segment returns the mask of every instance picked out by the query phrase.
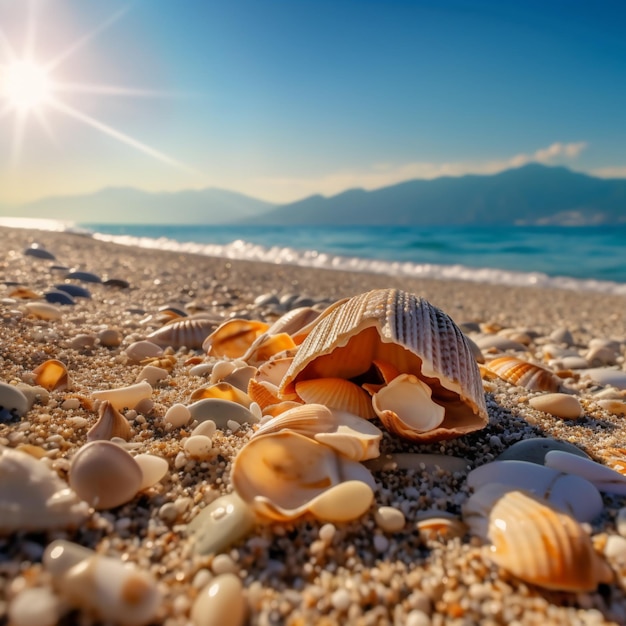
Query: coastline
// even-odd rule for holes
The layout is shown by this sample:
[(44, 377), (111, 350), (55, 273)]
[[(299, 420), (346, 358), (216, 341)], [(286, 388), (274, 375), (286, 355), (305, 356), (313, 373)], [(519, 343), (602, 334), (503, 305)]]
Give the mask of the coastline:
[[(593, 339), (613, 339), (621, 343), (618, 367), (623, 370), (626, 345), (626, 297), (600, 293), (411, 278), (251, 262), (116, 245), (79, 234), (0, 228), (3, 250), (0, 272), (0, 300), (19, 285), (41, 294), (60, 281), (62, 274), (49, 269), (59, 263), (109, 279), (128, 280), (129, 289), (84, 283), (93, 296), (63, 308), (60, 325), (11, 314), (23, 304), (2, 301), (2, 382), (26, 381), (34, 368), (49, 357), (69, 362), (72, 390), (52, 392), (48, 405), (35, 404), (25, 418), (32, 426), (20, 429), (20, 422), (0, 425), (0, 442), (13, 448), (45, 425), (44, 415), (63, 423), (63, 445), (56, 447), (42, 438), (52, 460), (62, 462), (84, 443), (86, 431), (97, 416), (82, 405), (63, 408), (69, 398), (86, 397), (104, 385), (119, 387), (134, 383), (141, 366), (128, 364), (121, 353), (133, 341), (143, 338), (151, 325), (143, 322), (166, 304), (219, 315), (274, 321), (279, 311), (254, 300), (268, 293), (306, 297), (319, 307), (371, 289), (396, 287), (424, 297), (461, 324), (480, 324), (531, 335), (537, 348), (559, 329), (568, 329), (581, 351)], [(406, 506), (408, 523), (404, 532), (386, 536), (377, 529), (372, 511), (354, 522), (337, 526), (331, 544), (320, 543), (321, 523), (306, 521), (255, 527), (256, 540), (244, 539), (228, 554), (245, 586), (251, 624), (434, 624), (500, 623), (516, 621), (521, 624), (610, 624), (625, 618), (626, 561), (610, 560), (617, 580), (608, 590), (570, 595), (529, 586), (481, 559), (481, 549), (473, 540), (421, 541), (414, 529), (418, 510), (447, 507), (457, 513), (470, 491), (462, 478), (443, 471), (378, 472), (376, 505)], [(177, 366), (167, 382), (158, 386), (153, 415), (133, 424), (138, 451), (159, 454), (168, 460), (172, 475), (144, 497), (105, 514), (96, 514), (85, 529), (53, 532), (109, 555), (124, 555), (154, 572), (166, 595), (156, 622), (176, 626), (187, 624), (189, 608), (198, 591), (198, 578), (215, 575), (212, 560), (192, 555), (183, 527), (201, 508), (229, 487), (230, 462), (246, 436), (240, 432), (222, 436), (220, 468), (191, 467), (186, 474), (176, 470), (175, 460), (181, 449), (181, 433), (156, 427), (169, 405), (185, 401), (201, 383), (182, 366), (192, 351), (176, 352)], [(528, 391), (496, 379), (488, 382), (489, 425), (485, 430), (451, 441), (421, 447), (386, 435), (383, 444), (386, 451), (442, 453), (466, 458), (471, 468), (487, 463), (518, 440), (543, 436), (569, 441), (602, 462), (605, 449), (623, 447), (626, 435), (623, 416), (612, 415), (593, 402), (598, 386), (577, 378), (573, 383), (585, 410), (583, 419), (562, 420), (528, 407)], [(50, 576), (40, 567), (40, 555), (49, 537), (19, 533), (0, 539), (0, 549), (11, 557), (0, 572), (7, 597), (0, 597), (0, 609), (7, 607), (26, 585), (50, 586)], [(106, 329), (118, 330), (123, 340), (119, 347), (96, 346), (87, 352), (67, 347), (70, 339), (80, 333), (96, 335)], [(604, 495), (604, 513), (591, 525), (594, 536), (617, 535), (615, 520), (625, 497)], [(159, 512), (166, 503), (190, 500), (174, 525), (165, 523)], [(56, 262), (23, 255), (23, 251), (34, 242), (56, 255)], [(337, 591), (351, 589), (351, 604), (344, 608)], [(70, 432), (73, 418), (84, 418), (90, 425)], [(377, 547), (372, 541), (371, 535), (383, 536)], [(421, 612), (431, 621), (417, 622)]]

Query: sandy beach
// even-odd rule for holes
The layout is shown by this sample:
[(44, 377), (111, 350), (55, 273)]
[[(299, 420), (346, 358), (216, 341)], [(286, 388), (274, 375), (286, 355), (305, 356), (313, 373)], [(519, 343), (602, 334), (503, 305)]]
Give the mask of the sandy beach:
[[(174, 626), (238, 623), (191, 619), (195, 601), (215, 577), (230, 572), (243, 583), (239, 601), (246, 609), (246, 625), (373, 625), (626, 624), (626, 537), (626, 525), (617, 522), (626, 497), (602, 491), (603, 511), (585, 526), (596, 549), (613, 573), (613, 580), (590, 591), (566, 592), (531, 584), (491, 562), (481, 541), (469, 533), (429, 536), (416, 527), (424, 511), (439, 510), (462, 520), (462, 507), (473, 491), (466, 482), (467, 471), (490, 462), (520, 440), (542, 437), (569, 442), (606, 467), (616, 467), (620, 457), (626, 462), (624, 417), (598, 400), (626, 400), (624, 391), (583, 375), (580, 370), (602, 368), (623, 374), (626, 349), (626, 297), (593, 293), (414, 279), (238, 261), (119, 246), (82, 235), (0, 228), (0, 383), (34, 385), (34, 369), (52, 358), (66, 364), (71, 384), (65, 389), (53, 389), (18, 419), (0, 421), (0, 446), (25, 449), (67, 481), (70, 460), (87, 441), (87, 433), (97, 420), (92, 393), (135, 384), (144, 364), (131, 362), (124, 350), (163, 325), (159, 310), (167, 306), (217, 319), (246, 318), (272, 323), (287, 309), (308, 304), (320, 310), (337, 300), (378, 288), (397, 288), (417, 294), (443, 310), (475, 341), (486, 335), (509, 339), (525, 347), (511, 354), (548, 365), (546, 345), (561, 345), (571, 350), (550, 364), (580, 403), (583, 416), (567, 420), (532, 407), (528, 399), (542, 394), (492, 376), (484, 380), (489, 422), (484, 429), (457, 439), (425, 445), (404, 440), (385, 431), (380, 446), (382, 454), (425, 453), (465, 459), (468, 470), (463, 472), (428, 467), (373, 470), (376, 488), (371, 509), (354, 521), (332, 524), (309, 516), (285, 523), (260, 521), (218, 556), (198, 554), (186, 525), (205, 507), (232, 489), (230, 474), (233, 460), (254, 431), (251, 425), (215, 432), (212, 457), (201, 461), (185, 456), (185, 442), (196, 425), (171, 428), (162, 419), (172, 404), (188, 404), (191, 394), (209, 381), (189, 373), (192, 366), (212, 360), (201, 351), (182, 347), (171, 351), (172, 370), (154, 386), (149, 410), (125, 412), (131, 427), (132, 454), (153, 454), (167, 460), (168, 472), (160, 481), (121, 506), (93, 512), (79, 527), (0, 533), (0, 610), (18, 624), (20, 600), (33, 588), (48, 590), (62, 624), (88, 624), (106, 621), (92, 609), (76, 608), (55, 586), (54, 577), (41, 560), (51, 541), (65, 539), (140, 568), (154, 578), (162, 598), (151, 624)], [(91, 297), (75, 297), (75, 305), (57, 305), (59, 319), (42, 319), (25, 308), (63, 281), (69, 268), (95, 274), (104, 282), (68, 281), (87, 289)], [(387, 532), (376, 513), (383, 506), (403, 512), (405, 522), (401, 530)], [(588, 356), (601, 339), (612, 346), (614, 358)], [(54, 261), (23, 253), (34, 243), (53, 254)], [(585, 369), (563, 359), (574, 354), (589, 360)], [(0, 507), (7, 491), (0, 472)], [(498, 349), (482, 347), (488, 362)], [(113, 330), (120, 341), (102, 340)]]

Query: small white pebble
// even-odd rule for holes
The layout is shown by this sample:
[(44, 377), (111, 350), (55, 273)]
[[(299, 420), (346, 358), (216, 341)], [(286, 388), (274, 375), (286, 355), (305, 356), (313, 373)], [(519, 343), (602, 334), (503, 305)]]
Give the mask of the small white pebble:
[(212, 454), (211, 450), (212, 448), (212, 441), (209, 437), (202, 435), (192, 435), (185, 441), (184, 448), (185, 453), (192, 459), (200, 460), (209, 458)]
[(64, 400), (61, 405), (61, 408), (65, 410), (74, 410), (80, 408), (80, 402), (78, 398), (71, 397)]
[(622, 562), (626, 562), (626, 538), (618, 535), (610, 535), (607, 539), (604, 551), (605, 556)]
[(346, 588), (342, 588), (337, 590), (332, 594), (331, 599), (331, 603), (334, 608), (339, 611), (347, 611), (351, 604), (351, 599), (350, 594)]
[(429, 616), (425, 613), (419, 610), (413, 610), (408, 614), (405, 622), (405, 626), (431, 626), (431, 620)]
[(12, 626), (53, 626), (58, 623), (60, 611), (59, 601), (50, 588), (40, 588), (28, 588), (23, 590), (14, 598), (10, 604), (8, 612), (9, 620)]
[(194, 435), (202, 435), (210, 438), (216, 433), (217, 429), (216, 423), (212, 420), (207, 420), (202, 422), (196, 426), (193, 430), (191, 434)]
[(393, 507), (385, 506), (380, 506), (375, 513), (375, 519), (376, 523), (380, 529), (386, 532), (398, 532), (404, 528), (406, 521), (405, 517), (402, 511)]
[(184, 404), (176, 403), (167, 410), (163, 420), (167, 424), (171, 424), (175, 428), (181, 427), (187, 424), (191, 418), (191, 414), (189, 410)]
[(336, 527), (331, 523), (326, 523), (320, 528), (319, 533), (319, 537), (324, 543), (329, 544), (333, 539), (335, 535), (336, 531)]
[(212, 571), (216, 575), (227, 573), (237, 574), (239, 570), (238, 566), (229, 555), (225, 554), (219, 554), (214, 557), (211, 567)]
[(177, 454), (177, 455), (174, 462), (174, 465), (176, 469), (181, 469), (185, 466), (187, 462), (187, 458), (184, 452), (182, 451)]
[(199, 589), (203, 588), (211, 581), (212, 575), (210, 571), (205, 568), (201, 568), (203, 569), (198, 570), (194, 577), (192, 581), (192, 585), (195, 589)]
[(228, 420), (227, 423), (227, 428), (233, 433), (234, 433), (238, 432), (241, 426), (239, 423), (234, 420)]

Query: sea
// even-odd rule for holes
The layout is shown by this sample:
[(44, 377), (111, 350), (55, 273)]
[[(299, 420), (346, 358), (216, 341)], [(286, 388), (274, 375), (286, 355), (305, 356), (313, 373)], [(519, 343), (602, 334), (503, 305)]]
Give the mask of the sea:
[(118, 244), (194, 253), (225, 258), (401, 276), (462, 280), (519, 286), (530, 285), (620, 294), (626, 295), (626, 225), (573, 227), (547, 226), (474, 226), (470, 227), (360, 226), (257, 226), (68, 223), (49, 220), (5, 219), (0, 220), (0, 225), (78, 232)]

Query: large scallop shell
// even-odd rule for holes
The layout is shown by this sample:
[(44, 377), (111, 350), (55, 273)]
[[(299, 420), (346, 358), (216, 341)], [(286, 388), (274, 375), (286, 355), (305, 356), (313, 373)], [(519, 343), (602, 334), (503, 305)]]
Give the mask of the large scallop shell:
[(489, 371), (494, 373), (503, 380), (517, 386), (521, 386), (530, 390), (556, 392), (560, 390), (563, 382), (552, 372), (544, 368), (537, 365), (512, 356), (502, 356), (491, 361), (484, 367)]
[(481, 378), (471, 350), (463, 334), (450, 317), (424, 299), (397, 289), (383, 289), (365, 293), (333, 306), (323, 314), (302, 344), (279, 388), (282, 398), (293, 392), (297, 383), (303, 380), (338, 377), (370, 385), (383, 382), (374, 362), (386, 362), (400, 372), (416, 376), (432, 389), (432, 400), (445, 408), (445, 416), (440, 425), (426, 433), (404, 432), (413, 439), (422, 441), (455, 437), (483, 428), (487, 424), (488, 418)]
[(494, 562), (526, 582), (550, 589), (578, 592), (595, 590), (600, 583), (610, 583), (614, 577), (607, 563), (595, 552), (589, 536), (573, 518), (550, 507), (536, 499), (519, 491), (510, 491), (497, 501), (490, 512), (488, 536), (491, 542), (490, 557)]
[[(345, 521), (357, 518), (365, 512), (373, 500), (374, 480), (369, 470), (359, 463), (338, 455), (329, 447), (288, 429), (276, 433), (271, 433), (252, 438), (239, 452), (232, 466), (232, 483), (239, 496), (263, 516), (280, 521), (292, 520), (310, 512), (324, 520)], [(339, 490), (341, 496), (338, 503), (335, 490)], [(361, 483), (357, 487), (354, 482)]]
[(212, 319), (201, 317), (189, 317), (167, 323), (159, 329), (151, 333), (146, 339), (160, 346), (170, 346), (175, 349), (179, 348), (184, 346), (191, 349), (200, 349), (205, 340), (216, 327), (218, 322)]

